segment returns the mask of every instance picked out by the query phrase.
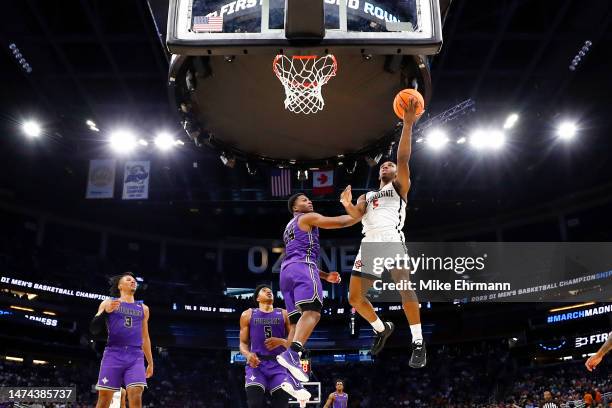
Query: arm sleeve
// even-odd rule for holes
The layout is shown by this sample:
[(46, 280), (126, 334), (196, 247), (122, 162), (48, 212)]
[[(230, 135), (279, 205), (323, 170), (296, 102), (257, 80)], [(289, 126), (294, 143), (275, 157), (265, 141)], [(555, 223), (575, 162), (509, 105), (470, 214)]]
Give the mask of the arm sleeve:
[(99, 315), (94, 316), (90, 323), (90, 332), (94, 335), (98, 335), (104, 331), (105, 329), (106, 324), (106, 319), (108, 315), (109, 314), (105, 311), (104, 311)]

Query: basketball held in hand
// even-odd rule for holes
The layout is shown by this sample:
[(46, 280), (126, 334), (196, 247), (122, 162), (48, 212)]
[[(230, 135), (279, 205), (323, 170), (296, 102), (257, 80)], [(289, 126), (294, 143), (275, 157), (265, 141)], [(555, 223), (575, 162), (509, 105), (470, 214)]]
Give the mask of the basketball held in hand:
[(419, 117), (424, 111), (424, 107), (425, 105), (423, 97), (419, 92), (413, 89), (404, 89), (395, 96), (393, 105), (394, 111), (398, 118), (403, 119), (405, 107), (407, 107), (409, 103), (410, 98), (417, 99), (418, 103), (416, 114)]

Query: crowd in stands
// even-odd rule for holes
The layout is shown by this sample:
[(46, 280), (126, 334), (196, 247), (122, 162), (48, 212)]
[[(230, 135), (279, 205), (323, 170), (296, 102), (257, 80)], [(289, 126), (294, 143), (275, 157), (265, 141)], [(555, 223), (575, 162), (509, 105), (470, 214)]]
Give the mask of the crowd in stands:
[[(542, 406), (544, 392), (549, 390), (560, 407), (572, 407), (606, 408), (612, 406), (610, 395), (612, 388), (612, 363), (604, 361), (593, 373), (586, 371), (582, 361), (561, 362), (557, 364), (526, 367), (517, 363), (501, 345), (485, 342), (475, 345), (466, 345), (431, 347), (428, 365), (424, 369), (416, 370), (408, 367), (409, 353), (390, 350), (373, 362), (314, 365), (311, 380), (322, 382), (322, 403), (333, 390), (336, 379), (342, 379), (350, 399), (349, 407), (360, 408), (534, 408)], [(195, 351), (156, 349), (155, 354), (155, 375), (148, 382), (143, 401), (146, 407), (183, 408), (245, 408), (243, 366), (230, 364), (228, 351)], [(45, 386), (74, 384), (77, 388), (78, 402), (69, 406), (82, 408), (95, 406), (96, 395), (93, 387), (97, 378), (99, 361), (76, 361), (35, 366), (7, 361), (0, 361), (0, 386)]]

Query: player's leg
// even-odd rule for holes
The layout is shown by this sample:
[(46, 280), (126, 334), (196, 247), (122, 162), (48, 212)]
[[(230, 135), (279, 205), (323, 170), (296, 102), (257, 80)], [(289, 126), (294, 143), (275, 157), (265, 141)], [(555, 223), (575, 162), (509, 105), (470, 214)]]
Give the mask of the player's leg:
[(95, 408), (108, 408), (112, 401), (114, 393), (120, 390), (122, 384), (123, 376), (125, 369), (120, 356), (119, 351), (110, 349), (107, 348), (104, 352), (100, 365), (98, 380), (95, 388), (98, 390), (98, 400)]
[(276, 365), (276, 362), (266, 361), (265, 360), (260, 363), (258, 367), (254, 368), (248, 365), (245, 367), (245, 389), (247, 396), (248, 408), (263, 408), (265, 405), (265, 391), (271, 388), (268, 382), (268, 371), (271, 366)]
[(349, 285), (349, 302), (362, 317), (371, 324), (376, 335), (371, 350), (371, 355), (377, 355), (384, 347), (388, 338), (394, 330), (394, 326), (392, 322), (384, 322), (379, 318), (370, 302), (366, 296), (367, 292), (373, 285), (375, 280), (381, 277), (362, 272), (361, 247), (356, 257)]
[(308, 381), (308, 377), (301, 368), (300, 356), (304, 351), (304, 346), (320, 319), (320, 314), (322, 306), (322, 287), (317, 268), (313, 265), (302, 263), (293, 263), (285, 267), (281, 272), (281, 288), (284, 297), (287, 292), (294, 305), (286, 305), (288, 309), (292, 306), (300, 310), (301, 314), (296, 324), (291, 345), (289, 349), (277, 357), (277, 361), (290, 372), (293, 377), (303, 382)]
[(144, 389), (144, 385), (128, 385), (126, 389), (127, 391), (127, 397), (130, 408), (142, 408), (142, 396)]
[(271, 393), (272, 399), (271, 398), (272, 405), (271, 403), (272, 408), (288, 408), (289, 406), (289, 394), (282, 389), (278, 388)]
[(98, 390), (98, 398), (96, 406), (96, 408), (109, 408), (113, 398), (115, 391), (111, 390)]
[[(406, 290), (399, 290), (402, 301), (402, 305), (404, 312), (409, 324), (412, 336), (412, 354), (409, 365), (414, 368), (420, 368), (426, 365), (426, 350), (423, 339), (420, 314), (420, 305), (415, 290), (406, 289)], [(409, 269), (395, 269), (391, 271), (392, 278), (397, 283), (402, 281), (406, 282), (410, 280), (411, 275)], [(403, 254), (407, 254), (407, 249), (404, 243), (404, 238), (402, 233), (399, 238), (402, 246), (402, 250)]]
[(126, 356), (128, 364), (124, 374), (124, 384), (126, 384), (127, 396), (130, 408), (142, 408), (142, 394), (146, 385), (146, 373), (144, 361), (144, 354), (142, 350), (138, 349), (138, 350), (125, 351), (130, 354)]
[(251, 385), (245, 388), (246, 392), (247, 400), (247, 404), (248, 408), (264, 408), (265, 404), (265, 390), (261, 386)]

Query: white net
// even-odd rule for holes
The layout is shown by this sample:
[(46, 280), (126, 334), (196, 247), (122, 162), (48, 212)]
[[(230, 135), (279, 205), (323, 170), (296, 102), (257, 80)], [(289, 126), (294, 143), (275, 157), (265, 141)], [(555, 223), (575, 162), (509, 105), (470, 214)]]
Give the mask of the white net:
[(323, 109), (325, 104), (322, 94), (322, 88), (332, 77), (336, 75), (337, 67), (337, 63), (336, 59), (333, 55), (329, 54), (322, 57), (312, 56), (300, 56), (288, 57), (284, 55), (277, 55), (274, 60), (273, 65), (273, 70), (281, 82), (284, 88), (286, 96), (284, 102), (285, 108), (295, 113), (301, 113), (306, 114), (315, 113)]

